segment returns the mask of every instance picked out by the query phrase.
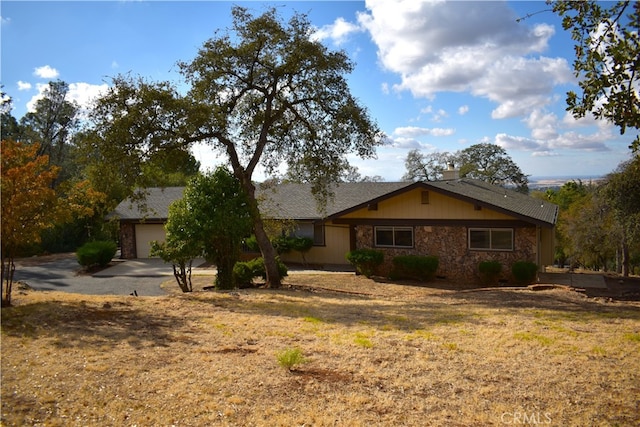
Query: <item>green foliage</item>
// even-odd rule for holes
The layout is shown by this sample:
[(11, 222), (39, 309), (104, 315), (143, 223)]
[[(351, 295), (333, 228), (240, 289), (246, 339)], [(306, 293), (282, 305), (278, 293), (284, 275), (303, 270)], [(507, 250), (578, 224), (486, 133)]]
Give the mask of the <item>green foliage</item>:
[(383, 263), (384, 259), (384, 253), (380, 251), (372, 249), (359, 249), (348, 252), (346, 255), (346, 259), (355, 266), (357, 272), (364, 275), (369, 278), (375, 274), (377, 267)]
[(434, 256), (406, 255), (393, 257), (392, 261), (393, 267), (390, 276), (395, 279), (410, 279), (424, 281), (424, 282), (432, 280), (435, 276), (439, 263), (438, 257)]
[(418, 149), (414, 149), (409, 152), (405, 161), (406, 174), (401, 178), (406, 181), (436, 181), (443, 178), (443, 172), (447, 167), (453, 156), (447, 152), (436, 152), (425, 154), (421, 153)]
[(514, 277), (518, 285), (527, 285), (532, 283), (536, 280), (538, 269), (538, 267), (535, 263), (527, 261), (517, 261), (512, 264), (511, 270)]
[(279, 352), (276, 354), (277, 360), (280, 366), (291, 371), (297, 366), (307, 362), (307, 361), (302, 352), (299, 348), (290, 348)]
[(103, 267), (109, 264), (117, 252), (117, 246), (115, 242), (109, 241), (92, 241), (85, 244), (77, 249), (76, 256), (79, 264), (88, 268), (96, 266)]
[(486, 286), (491, 285), (497, 284), (498, 279), (502, 270), (502, 265), (499, 261), (493, 260), (488, 260), (486, 261), (482, 261), (478, 264), (478, 268), (482, 284)]
[(244, 239), (244, 243), (249, 250), (253, 252), (260, 252), (260, 249), (255, 235), (250, 235), (252, 236), (247, 237)]
[(413, 181), (435, 181), (443, 178), (443, 173), (450, 163), (459, 166), (459, 176), (481, 180), (498, 186), (515, 186), (517, 191), (528, 194), (528, 179), (503, 148), (497, 145), (488, 143), (482, 143), (473, 145), (463, 150), (454, 153), (442, 152), (423, 154), (418, 150), (413, 150), (409, 152), (405, 161), (406, 172), (402, 179)]
[[(262, 279), (266, 279), (266, 272), (264, 260), (262, 257), (258, 257), (249, 261), (243, 262), (236, 262), (233, 268), (233, 280), (236, 285), (242, 288), (247, 287), (251, 287), (253, 279), (260, 276)], [(288, 274), (288, 270), (285, 264), (278, 258), (276, 259), (278, 270), (281, 277), (286, 277)]]
[(253, 16), (247, 8), (233, 7), (231, 28), (206, 41), (192, 61), (177, 63), (185, 82), (152, 82), (128, 76), (117, 76), (106, 94), (97, 101), (91, 115), (91, 138), (86, 139), (86, 150), (102, 163), (119, 170), (114, 175), (123, 177), (124, 182), (136, 183), (141, 173), (141, 165), (156, 152), (175, 147), (187, 148), (195, 143), (208, 143), (224, 155), (248, 197), (253, 226), (267, 263), (268, 286), (280, 287), (275, 260), (276, 254), (266, 234), (255, 197), (253, 174), (259, 164), (264, 165), (268, 174), (276, 171), (284, 161), (291, 170), (309, 182), (319, 201), (327, 200), (332, 186), (349, 167), (348, 154), (355, 153), (362, 158), (374, 157), (377, 146), (383, 143), (382, 132), (366, 110), (350, 92), (345, 75), (353, 70), (354, 65), (343, 51), (331, 51), (320, 41), (310, 38), (313, 28), (307, 16), (295, 13), (285, 22), (278, 14), (276, 8), (270, 8), (259, 16)]
[(234, 288), (233, 273), (233, 268), (239, 257), (243, 238), (251, 232), (251, 215), (248, 208), (248, 199), (239, 182), (232, 174), (223, 167), (219, 167), (214, 172), (194, 177), (184, 191), (184, 205), (185, 213), (188, 217), (189, 230), (181, 233), (189, 233), (183, 238), (190, 242), (200, 242), (202, 252), (207, 260), (215, 263), (218, 272), (215, 284), (218, 289), (230, 289)]
[[(640, 128), (640, 100), (637, 88), (640, 82), (640, 73), (638, 73), (638, 58), (640, 54), (640, 3), (633, 1), (602, 2), (588, 1), (552, 1), (553, 6), (552, 10), (562, 18), (562, 27), (570, 32), (575, 44), (576, 59), (573, 64), (574, 71), (579, 80), (580, 92), (571, 91), (567, 93), (567, 109), (577, 118), (584, 117), (589, 111), (598, 119), (608, 120), (618, 126), (622, 135), (628, 128), (635, 129)], [(640, 136), (637, 136), (630, 146), (635, 153), (640, 149)]]
[(455, 162), (460, 165), (460, 176), (484, 181), (495, 185), (503, 186), (515, 185), (517, 191), (526, 194), (528, 193), (528, 179), (507, 153), (505, 149), (495, 144), (487, 143), (479, 143), (471, 146), (455, 154)]

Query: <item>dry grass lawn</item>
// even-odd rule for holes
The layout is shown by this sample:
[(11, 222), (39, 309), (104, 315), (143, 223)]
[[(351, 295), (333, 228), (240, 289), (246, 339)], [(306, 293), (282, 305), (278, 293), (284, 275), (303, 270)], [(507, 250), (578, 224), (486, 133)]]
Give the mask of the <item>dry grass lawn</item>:
[[(341, 274), (292, 274), (285, 282), (293, 287), (275, 291), (256, 289), (233, 292), (198, 292), (160, 297), (102, 297), (47, 292), (15, 291), (14, 307), (2, 310), (2, 426), (200, 426), (215, 425), (270, 426), (356, 426), (383, 425), (470, 426), (540, 424), (561, 426), (636, 425), (640, 423), (640, 304), (631, 302), (605, 302), (564, 290), (537, 291), (501, 290), (466, 292), (375, 282), (360, 276)], [(278, 352), (298, 348), (307, 360), (290, 371), (278, 364)], [(196, 277), (197, 289), (212, 282), (210, 277)]]

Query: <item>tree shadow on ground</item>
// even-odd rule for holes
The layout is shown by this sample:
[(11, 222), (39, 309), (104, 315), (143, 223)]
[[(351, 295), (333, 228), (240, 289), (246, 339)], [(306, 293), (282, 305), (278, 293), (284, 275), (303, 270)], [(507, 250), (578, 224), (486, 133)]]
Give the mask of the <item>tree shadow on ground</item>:
[(44, 338), (53, 338), (57, 340), (55, 345), (62, 347), (77, 347), (103, 345), (110, 345), (126, 342), (133, 347), (138, 348), (149, 346), (168, 346), (172, 339), (169, 331), (184, 324), (184, 319), (178, 318), (163, 311), (157, 313), (141, 310), (126, 302), (116, 301), (112, 302), (88, 303), (84, 301), (72, 302), (44, 301), (10, 307), (2, 309), (1, 324), (2, 333), (11, 336), (35, 339)]

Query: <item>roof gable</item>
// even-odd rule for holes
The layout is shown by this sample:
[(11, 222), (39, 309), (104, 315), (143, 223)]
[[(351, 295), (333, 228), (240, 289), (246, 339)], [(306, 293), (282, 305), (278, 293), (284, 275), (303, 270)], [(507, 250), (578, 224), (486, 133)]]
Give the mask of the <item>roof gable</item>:
[(542, 201), (521, 193), (482, 181), (470, 179), (457, 179), (451, 180), (420, 182), (411, 183), (395, 190), (333, 214), (329, 216), (332, 220), (352, 212), (365, 208), (370, 204), (378, 203), (392, 198), (409, 191), (419, 188), (440, 193), (464, 201), (509, 215), (524, 221), (544, 226), (554, 225), (557, 221), (558, 207), (551, 203)]

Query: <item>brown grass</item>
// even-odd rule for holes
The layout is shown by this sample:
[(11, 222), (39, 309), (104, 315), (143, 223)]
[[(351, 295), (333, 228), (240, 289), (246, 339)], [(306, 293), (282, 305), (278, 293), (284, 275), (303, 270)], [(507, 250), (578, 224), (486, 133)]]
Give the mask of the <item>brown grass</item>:
[[(470, 292), (373, 282), (361, 276), (296, 274), (287, 279), (290, 288), (275, 291), (258, 289), (233, 292), (198, 292), (160, 297), (100, 297), (47, 292), (16, 292), (13, 307), (2, 310), (2, 425), (85, 426), (89, 425), (166, 426), (244, 425), (268, 426), (315, 425), (444, 425), (453, 426), (519, 424), (576, 425), (637, 425), (640, 421), (640, 304), (628, 302), (604, 303), (567, 290), (533, 291), (498, 290)], [(290, 371), (278, 365), (277, 353), (298, 347), (307, 361)], [(196, 277), (196, 289), (211, 283), (211, 277)]]

